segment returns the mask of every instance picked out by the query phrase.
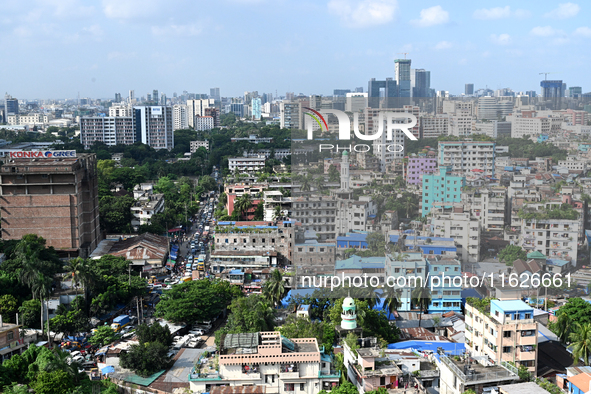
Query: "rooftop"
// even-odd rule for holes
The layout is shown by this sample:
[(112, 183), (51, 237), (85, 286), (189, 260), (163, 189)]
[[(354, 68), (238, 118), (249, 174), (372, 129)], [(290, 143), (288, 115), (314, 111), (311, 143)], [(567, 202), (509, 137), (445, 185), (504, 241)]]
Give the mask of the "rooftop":
[(590, 384), (591, 380), (591, 374), (586, 372), (568, 378), (569, 381), (583, 392), (585, 393), (589, 391)]
[(502, 394), (547, 394), (547, 391), (535, 383), (533, 382), (525, 382), (521, 383), (506, 385), (499, 386), (499, 389)]
[(524, 302), (520, 300), (491, 300), (491, 304), (496, 305), (501, 309), (507, 311), (531, 311), (533, 308)]
[(479, 363), (476, 359), (469, 357), (464, 359), (460, 358), (459, 360), (445, 356), (441, 356), (440, 359), (442, 363), (449, 367), (456, 376), (468, 385), (478, 382), (480, 383), (485, 381), (496, 382), (519, 379), (517, 374), (504, 367), (499, 365), (485, 366)]

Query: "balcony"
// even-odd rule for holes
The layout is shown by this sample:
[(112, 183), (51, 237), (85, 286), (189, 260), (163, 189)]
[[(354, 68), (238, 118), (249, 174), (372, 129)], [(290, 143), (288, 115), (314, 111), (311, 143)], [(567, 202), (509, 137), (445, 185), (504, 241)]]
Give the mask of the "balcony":
[(319, 371), (319, 379), (337, 379), (341, 377), (341, 372), (340, 370), (338, 371), (331, 370), (330, 373), (325, 374), (324, 375), (322, 371)]
[(280, 372), (279, 375), (280, 379), (297, 379), (301, 376), (299, 376), (299, 372), (295, 371), (297, 372)]

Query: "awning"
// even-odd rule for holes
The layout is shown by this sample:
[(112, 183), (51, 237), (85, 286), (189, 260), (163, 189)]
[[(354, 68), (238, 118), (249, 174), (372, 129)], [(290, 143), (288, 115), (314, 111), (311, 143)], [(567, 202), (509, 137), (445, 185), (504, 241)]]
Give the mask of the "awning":
[(168, 230), (169, 233), (181, 232), (183, 231), (182, 228), (176, 228)]

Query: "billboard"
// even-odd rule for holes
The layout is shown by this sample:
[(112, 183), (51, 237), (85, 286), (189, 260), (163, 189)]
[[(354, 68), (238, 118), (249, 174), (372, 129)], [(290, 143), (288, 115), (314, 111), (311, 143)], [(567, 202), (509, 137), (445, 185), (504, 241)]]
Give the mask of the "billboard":
[(72, 158), (77, 157), (75, 150), (61, 150), (45, 151), (39, 150), (41, 151), (12, 151), (8, 152), (10, 158), (49, 158), (47, 159), (56, 158)]

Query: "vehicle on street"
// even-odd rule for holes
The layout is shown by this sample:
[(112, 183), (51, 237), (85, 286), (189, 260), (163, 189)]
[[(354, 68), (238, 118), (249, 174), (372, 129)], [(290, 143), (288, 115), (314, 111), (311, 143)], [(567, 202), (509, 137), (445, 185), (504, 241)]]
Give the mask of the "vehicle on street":
[[(111, 324), (111, 328), (116, 332), (118, 332), (123, 328), (131, 324), (130, 316), (126, 315), (121, 315), (113, 319), (113, 323)], [(157, 285), (153, 286), (156, 287)], [(161, 284), (160, 287), (161, 289)]]

